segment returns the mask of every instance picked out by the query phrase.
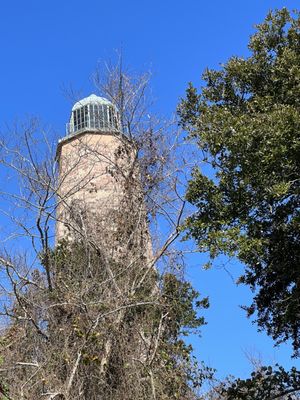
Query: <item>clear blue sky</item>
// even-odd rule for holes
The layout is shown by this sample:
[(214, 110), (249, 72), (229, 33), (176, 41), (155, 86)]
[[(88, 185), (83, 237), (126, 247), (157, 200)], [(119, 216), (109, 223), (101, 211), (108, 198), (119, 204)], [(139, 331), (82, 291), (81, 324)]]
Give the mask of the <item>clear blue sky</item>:
[[(151, 68), (153, 72), (153, 87), (158, 109), (163, 113), (170, 113), (174, 110), (189, 81), (199, 84), (201, 74), (206, 67), (215, 68), (232, 55), (247, 55), (247, 43), (254, 24), (262, 21), (268, 10), (285, 6), (293, 10), (299, 5), (299, 1), (263, 0), (187, 0), (183, 1), (175, 0), (116, 0), (112, 1), (94, 0), (85, 1), (29, 0), (11, 0), (1, 2), (0, 25), (0, 46), (1, 52), (0, 75), (0, 126), (29, 115), (37, 116), (63, 135), (69, 115), (71, 104), (64, 94), (63, 87), (71, 85), (85, 96), (94, 91), (90, 79), (98, 61), (108, 59), (114, 54), (114, 50), (122, 47), (126, 63), (139, 71)], [(199, 357), (218, 369), (221, 376), (229, 373), (244, 376), (251, 370), (245, 352), (259, 353), (266, 363), (280, 362), (287, 366), (300, 363), (289, 359), (290, 349), (287, 345), (274, 350), (271, 341), (263, 334), (259, 334), (237, 305), (249, 302), (250, 296), (247, 289), (240, 287), (236, 288), (228, 274), (221, 267), (205, 272), (200, 270), (200, 260), (194, 257), (190, 261), (188, 275), (200, 292), (211, 297), (211, 309), (206, 313), (208, 324), (203, 330), (202, 339), (192, 341)], [(233, 263), (231, 270), (234, 276), (238, 275), (239, 266)]]

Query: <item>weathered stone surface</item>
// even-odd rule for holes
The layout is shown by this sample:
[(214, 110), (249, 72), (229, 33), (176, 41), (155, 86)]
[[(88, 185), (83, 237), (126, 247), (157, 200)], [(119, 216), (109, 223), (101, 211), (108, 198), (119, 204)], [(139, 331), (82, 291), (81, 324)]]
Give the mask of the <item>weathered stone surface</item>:
[(134, 257), (138, 252), (140, 257), (151, 258), (151, 243), (146, 220), (146, 214), (137, 158), (133, 144), (124, 136), (113, 133), (104, 133), (85, 132), (79, 135), (67, 138), (59, 143), (57, 155), (59, 166), (59, 179), (56, 236), (57, 243), (63, 239), (71, 240), (87, 237), (111, 254), (127, 257)]

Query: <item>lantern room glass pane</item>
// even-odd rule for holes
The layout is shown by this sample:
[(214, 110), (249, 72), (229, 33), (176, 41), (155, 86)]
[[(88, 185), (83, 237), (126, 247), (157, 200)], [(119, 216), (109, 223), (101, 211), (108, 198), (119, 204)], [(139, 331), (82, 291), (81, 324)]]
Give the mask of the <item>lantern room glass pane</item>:
[(107, 128), (108, 126), (108, 106), (103, 106), (103, 113), (104, 127)]

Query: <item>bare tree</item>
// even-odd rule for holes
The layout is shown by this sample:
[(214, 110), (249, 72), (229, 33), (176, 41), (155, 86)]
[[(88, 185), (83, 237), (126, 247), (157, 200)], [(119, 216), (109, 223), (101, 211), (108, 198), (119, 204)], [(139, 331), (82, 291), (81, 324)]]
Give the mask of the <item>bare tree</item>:
[[(176, 257), (172, 247), (179, 235), (185, 208), (180, 181), (182, 172), (180, 163), (174, 160), (178, 135), (177, 126), (151, 117), (147, 97), (149, 74), (132, 78), (124, 71), (120, 61), (115, 67), (107, 67), (105, 79), (98, 70), (95, 80), (100, 93), (109, 98), (120, 111), (123, 134), (116, 137), (115, 152), (108, 157), (107, 149), (93, 146), (83, 137), (75, 146), (76, 155), (63, 171), (58, 171), (54, 149), (49, 143), (48, 135), (37, 126), (35, 121), (15, 132), (16, 140), (9, 144), (6, 139), (1, 141), (1, 167), (7, 183), (14, 179), (19, 185), (4, 185), (0, 192), (5, 206), (3, 211), (17, 229), (9, 233), (10, 241), (3, 241), (0, 257), (2, 283), (1, 288), (1, 314), (4, 322), (1, 340), (0, 392), (8, 399), (90, 399), (196, 399), (197, 395), (190, 385), (200, 385), (205, 374), (192, 360), (190, 348), (184, 344), (180, 336), (183, 330), (195, 329), (203, 324), (203, 319), (198, 317), (193, 304), (198, 295), (189, 284), (166, 269), (161, 270), (160, 264), (170, 256), (171, 266)], [(107, 162), (106, 176), (110, 175), (119, 185), (118, 202), (109, 197), (106, 206), (99, 205), (100, 212), (92, 212), (77, 194), (89, 189), (96, 178), (94, 165)], [(63, 224), (72, 234), (71, 240), (63, 239), (54, 244), (55, 224)], [(83, 164), (86, 169), (76, 184), (64, 185)], [(9, 244), (18, 242), (24, 250), (18, 251)], [(198, 306), (208, 306), (205, 298)], [(150, 245), (149, 228), (154, 239)]]

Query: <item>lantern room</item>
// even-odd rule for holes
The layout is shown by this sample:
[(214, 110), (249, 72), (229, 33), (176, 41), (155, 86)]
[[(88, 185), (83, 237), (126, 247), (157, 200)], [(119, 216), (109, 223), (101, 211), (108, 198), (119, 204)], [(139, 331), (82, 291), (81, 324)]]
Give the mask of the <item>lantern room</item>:
[(117, 109), (110, 101), (105, 98), (93, 94), (75, 103), (72, 110), (70, 121), (67, 125), (66, 132), (67, 136), (74, 135), (85, 131), (96, 132), (120, 132), (120, 116)]

